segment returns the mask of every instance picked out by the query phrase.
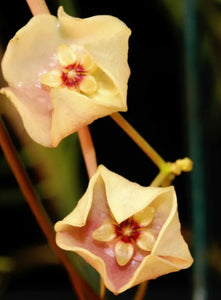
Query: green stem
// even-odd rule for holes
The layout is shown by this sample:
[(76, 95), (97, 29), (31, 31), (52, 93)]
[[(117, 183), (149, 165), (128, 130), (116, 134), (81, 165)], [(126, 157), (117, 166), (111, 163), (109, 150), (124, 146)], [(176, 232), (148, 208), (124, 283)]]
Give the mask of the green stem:
[(170, 171), (166, 172), (160, 171), (158, 174), (151, 183), (150, 186), (157, 187), (161, 186), (162, 183), (166, 180), (169, 175), (172, 175)]
[(131, 125), (118, 113), (115, 113), (109, 116), (127, 133), (130, 137), (143, 151), (155, 164), (160, 170), (164, 170), (166, 168), (167, 170), (167, 164), (164, 160), (150, 145)]

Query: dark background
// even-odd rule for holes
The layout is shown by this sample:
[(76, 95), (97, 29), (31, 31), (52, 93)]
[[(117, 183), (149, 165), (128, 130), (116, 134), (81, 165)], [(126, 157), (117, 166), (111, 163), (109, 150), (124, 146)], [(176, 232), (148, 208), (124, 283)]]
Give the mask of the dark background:
[[(129, 60), (131, 71), (128, 92), (128, 112), (122, 115), (135, 127), (160, 154), (166, 161), (172, 161), (189, 155), (188, 123), (186, 104), (186, 93), (183, 22), (176, 23), (163, 1), (158, 0), (121, 2), (117, 1), (76, 1), (75, 5), (77, 16), (84, 17), (100, 14), (108, 14), (116, 16), (126, 23), (132, 29), (132, 35), (130, 39)], [(216, 92), (216, 75), (208, 48), (215, 46), (208, 37), (213, 37), (213, 32), (208, 30), (205, 16), (199, 9), (199, 49), (200, 71), (199, 75), (200, 91), (200, 119), (202, 127), (202, 141), (203, 153), (202, 168), (205, 178), (206, 207), (207, 231), (206, 235), (207, 275), (206, 281), (208, 293), (208, 299), (218, 299), (220, 295), (220, 227), (218, 221), (220, 217), (220, 201), (219, 197), (220, 173), (220, 139), (221, 133), (220, 104), (214, 96)], [(143, 153), (110, 118), (107, 117), (96, 121), (90, 126), (97, 153), (98, 161), (114, 171), (133, 181), (147, 186), (157, 174), (157, 169)], [(0, 198), (2, 202), (0, 209), (0, 218), (1, 238), (0, 255), (9, 256), (19, 252), (24, 246), (39, 245), (46, 241), (24, 200), (18, 190), (14, 195), (21, 200), (11, 206), (4, 200), (6, 188), (11, 189), (18, 189), (15, 181), (1, 154), (1, 162), (2, 170), (0, 174)], [(63, 268), (53, 263), (53, 258), (50, 264), (33, 264), (21, 272), (4, 276), (0, 280), (0, 287), (2, 291), (2, 299), (6, 300), (17, 299), (73, 299), (73, 294), (66, 273)], [(145, 299), (156, 300), (166, 297), (170, 299), (191, 299), (194, 288), (193, 281), (193, 268), (176, 273), (167, 275), (151, 282)], [(28, 22), (31, 16), (25, 1), (4, 2), (1, 4), (0, 19), (0, 41), (3, 49), (17, 30)], [(190, 174), (184, 173), (174, 181), (178, 197), (179, 212), (185, 238), (190, 246), (194, 250), (194, 233), (192, 227), (193, 219)], [(57, 1), (47, 1), (51, 13), (56, 14), (58, 5)], [(134, 289), (117, 297), (119, 299), (129, 299), (135, 290)], [(60, 1), (65, 9), (66, 1)], [(219, 4), (214, 8), (219, 12)], [(218, 44), (215, 49), (220, 49)]]

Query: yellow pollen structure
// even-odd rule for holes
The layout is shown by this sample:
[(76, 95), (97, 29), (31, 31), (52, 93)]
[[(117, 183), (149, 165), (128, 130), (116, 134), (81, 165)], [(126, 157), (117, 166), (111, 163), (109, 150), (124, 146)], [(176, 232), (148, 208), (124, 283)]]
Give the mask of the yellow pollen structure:
[(76, 54), (70, 46), (63, 44), (58, 47), (57, 54), (57, 59), (59, 64), (57, 69), (54, 69), (42, 75), (40, 79), (41, 84), (45, 85), (52, 88), (59, 88), (64, 87), (68, 88), (73, 89), (83, 94), (90, 95), (96, 92), (98, 88), (98, 84), (96, 79), (92, 74), (96, 71), (97, 67), (89, 55), (85, 54), (80, 57)]
[(124, 230), (123, 228), (123, 232), (122, 232), (124, 236), (130, 236), (132, 232), (132, 230), (130, 226), (126, 227)]
[(93, 239), (102, 242), (115, 242), (114, 251), (116, 259), (119, 266), (125, 266), (132, 258), (134, 254), (135, 249), (135, 245), (142, 250), (147, 251), (151, 251), (155, 242), (155, 238), (151, 230), (151, 224), (154, 218), (155, 212), (154, 207), (149, 206), (119, 224), (114, 220), (104, 223), (93, 232)]

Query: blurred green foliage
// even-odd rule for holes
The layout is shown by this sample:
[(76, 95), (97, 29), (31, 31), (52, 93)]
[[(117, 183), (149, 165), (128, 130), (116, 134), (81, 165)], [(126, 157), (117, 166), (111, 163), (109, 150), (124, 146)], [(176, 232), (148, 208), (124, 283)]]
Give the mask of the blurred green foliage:
[(175, 0), (177, 1), (171, 0), (157, 0), (159, 1), (163, 4), (168, 11), (176, 26), (181, 26), (183, 22), (182, 23), (183, 17), (183, 11), (184, 1), (186, 0)]

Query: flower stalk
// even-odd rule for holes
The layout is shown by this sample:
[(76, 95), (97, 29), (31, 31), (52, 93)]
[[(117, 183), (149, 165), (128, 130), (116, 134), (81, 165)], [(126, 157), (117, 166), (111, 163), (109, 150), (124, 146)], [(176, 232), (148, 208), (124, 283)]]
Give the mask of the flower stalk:
[(0, 124), (0, 144), (3, 152), (22, 192), (37, 221), (41, 229), (45, 235), (48, 241), (54, 252), (58, 257), (63, 264), (67, 271), (69, 275), (73, 288), (80, 299), (83, 300), (86, 298), (82, 295), (82, 290), (92, 299), (96, 300), (98, 299), (93, 292), (74, 269), (71, 262), (68, 257), (67, 254), (58, 247), (55, 241), (55, 233), (51, 222), (41, 202), (36, 194), (27, 174), (23, 167), (22, 163), (11, 140), (3, 123), (1, 119)]
[(33, 15), (42, 14), (50, 14), (50, 12), (45, 1), (46, 0), (26, 0), (27, 3)]
[(104, 300), (105, 298), (105, 292), (106, 290), (103, 278), (100, 276), (100, 300)]
[(121, 114), (117, 112), (110, 115), (110, 116), (128, 135), (143, 151), (153, 162), (159, 169), (159, 173), (153, 181), (151, 185), (154, 186), (169, 186), (175, 177), (175, 176), (179, 175), (183, 172), (188, 172), (192, 170), (193, 163), (188, 157), (181, 159), (179, 159), (172, 163), (170, 162), (166, 162), (148, 142), (134, 129), (130, 123), (125, 120)]
[(78, 130), (78, 134), (80, 142), (83, 155), (85, 163), (87, 169), (88, 177), (90, 178), (93, 176), (97, 169), (97, 163), (96, 154), (92, 139), (88, 126), (84, 126), (86, 127), (83, 127)]
[(171, 185), (173, 181), (176, 177), (177, 173), (176, 175), (170, 170), (169, 170), (166, 172), (160, 171), (157, 175), (153, 180), (150, 185), (150, 186), (157, 187), (165, 187)]
[(138, 288), (134, 297), (134, 300), (143, 300), (145, 296), (148, 286), (149, 281), (146, 281), (142, 283), (138, 286)]
[[(56, 254), (66, 269), (69, 275), (72, 286), (80, 300), (87, 298), (98, 300), (98, 298), (84, 280), (79, 275), (75, 270), (67, 254), (58, 247), (55, 241), (55, 233), (51, 222), (40, 200), (36, 194), (34, 189), (25, 170), (7, 131), (1, 119), (0, 122), (0, 144), (3, 152), (22, 192), (39, 225), (46, 237), (55, 254)], [(87, 162), (89, 157), (90, 163), (86, 163), (90, 177), (96, 169), (96, 158), (92, 141), (89, 132), (87, 128), (83, 128), (81, 131), (80, 136), (83, 152)], [(33, 15), (40, 14), (50, 14), (47, 6), (44, 0), (26, 0), (27, 3)]]
[(143, 151), (155, 164), (160, 170), (163, 170), (168, 168), (167, 163), (153, 148), (128, 122), (124, 119), (122, 115), (118, 113), (115, 113), (110, 115), (111, 117), (130, 137)]

